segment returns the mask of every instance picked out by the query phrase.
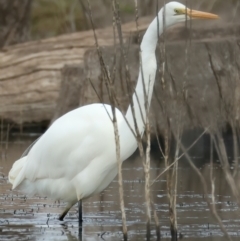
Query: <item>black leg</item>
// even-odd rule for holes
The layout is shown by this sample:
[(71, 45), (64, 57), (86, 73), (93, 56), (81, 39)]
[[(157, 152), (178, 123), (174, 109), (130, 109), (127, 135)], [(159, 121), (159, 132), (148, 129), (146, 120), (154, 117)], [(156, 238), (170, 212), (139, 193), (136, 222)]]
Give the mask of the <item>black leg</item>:
[(59, 220), (62, 221), (63, 221), (64, 218), (73, 205), (68, 205), (62, 214), (59, 216)]
[(82, 221), (83, 223), (82, 216), (82, 200), (79, 200), (78, 203), (78, 207), (79, 211), (78, 209), (79, 213), (79, 226), (82, 226)]
[(82, 221), (83, 223), (82, 216), (82, 200), (80, 200), (78, 201), (78, 205), (79, 219), (79, 241), (82, 241)]

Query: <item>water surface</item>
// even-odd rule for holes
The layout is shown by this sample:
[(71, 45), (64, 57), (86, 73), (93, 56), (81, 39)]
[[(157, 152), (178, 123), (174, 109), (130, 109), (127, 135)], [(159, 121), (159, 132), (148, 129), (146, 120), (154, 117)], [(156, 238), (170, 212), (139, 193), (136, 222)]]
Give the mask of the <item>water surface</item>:
[[(28, 197), (21, 193), (11, 190), (11, 186), (7, 181), (7, 175), (13, 163), (22, 153), (29, 144), (31, 140), (25, 141), (16, 140), (10, 143), (7, 153), (6, 160), (0, 161), (0, 240), (72, 240), (80, 240), (78, 224), (78, 215), (77, 206), (73, 207), (63, 222), (57, 220), (59, 214), (63, 211), (65, 204), (62, 202), (55, 202), (44, 197)], [(201, 182), (195, 172), (183, 160), (179, 162), (178, 174), (177, 207), (177, 218), (179, 234), (180, 239), (195, 241), (205, 241), (226, 240), (219, 227), (208, 208)], [(82, 240), (90, 241), (101, 240), (122, 240), (121, 223), (121, 214), (119, 204), (118, 183), (116, 178), (110, 185), (110, 186), (100, 194), (83, 201), (83, 215)], [(137, 154), (125, 162), (123, 166), (124, 188), (125, 201), (129, 240), (145, 240), (146, 236), (144, 186), (144, 175), (141, 162)], [(224, 175), (219, 164), (215, 163), (214, 168), (216, 203), (216, 207), (219, 214), (225, 227), (234, 240), (239, 240), (240, 234), (240, 226), (239, 209), (227, 183), (226, 183)], [(152, 198), (160, 222), (161, 234), (162, 240), (171, 240), (169, 226), (168, 201), (166, 191), (166, 175), (164, 175), (151, 186)], [(158, 157), (158, 153), (154, 153), (151, 162), (151, 179), (154, 180), (158, 174), (164, 170), (164, 163), (162, 159)], [(207, 161), (194, 157), (194, 161), (199, 167), (207, 182), (209, 179), (210, 167)], [(152, 240), (156, 240), (155, 227), (153, 221), (151, 230)]]

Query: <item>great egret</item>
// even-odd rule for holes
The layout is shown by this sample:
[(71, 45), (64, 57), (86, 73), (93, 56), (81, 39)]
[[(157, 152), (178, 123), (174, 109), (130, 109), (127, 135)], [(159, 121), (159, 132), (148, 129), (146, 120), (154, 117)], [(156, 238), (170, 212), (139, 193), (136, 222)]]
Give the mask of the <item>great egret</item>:
[[(64, 212), (60, 216), (61, 221), (73, 205), (79, 201), (102, 191), (108, 186), (117, 174), (117, 165), (115, 147), (115, 140), (113, 124), (110, 119), (109, 114), (112, 118), (112, 110), (110, 105), (98, 103), (84, 106), (69, 112), (55, 121), (50, 127), (33, 146), (27, 155), (16, 161), (9, 173), (9, 180), (13, 187), (32, 195), (37, 194), (41, 196), (46, 196), (56, 200), (60, 199), (67, 202), (67, 206)], [(183, 4), (176, 2), (169, 2), (165, 7), (160, 10), (157, 17), (152, 21), (143, 37), (141, 45), (141, 56), (142, 68), (140, 68), (137, 85), (133, 97), (133, 101), (135, 112), (135, 116), (138, 128), (142, 135), (144, 131), (144, 123), (146, 115), (145, 104), (145, 92), (149, 104), (151, 101), (157, 65), (156, 62), (155, 51), (158, 40), (158, 35), (163, 32), (164, 27), (169, 27), (179, 22), (183, 22), (187, 19), (218, 19), (217, 15), (188, 9)], [(135, 131), (132, 109), (129, 107), (126, 114), (126, 120), (120, 111), (116, 108), (116, 115), (120, 139), (120, 155), (121, 161), (125, 160), (134, 153), (137, 148), (137, 142), (126, 121), (127, 120), (131, 128)]]

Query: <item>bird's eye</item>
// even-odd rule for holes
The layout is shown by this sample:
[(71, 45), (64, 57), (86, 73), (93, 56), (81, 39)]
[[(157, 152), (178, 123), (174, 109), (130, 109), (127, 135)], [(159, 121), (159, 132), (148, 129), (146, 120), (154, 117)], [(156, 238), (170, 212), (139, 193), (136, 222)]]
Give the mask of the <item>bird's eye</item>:
[(174, 11), (176, 14), (180, 14), (180, 11), (178, 9), (174, 9)]

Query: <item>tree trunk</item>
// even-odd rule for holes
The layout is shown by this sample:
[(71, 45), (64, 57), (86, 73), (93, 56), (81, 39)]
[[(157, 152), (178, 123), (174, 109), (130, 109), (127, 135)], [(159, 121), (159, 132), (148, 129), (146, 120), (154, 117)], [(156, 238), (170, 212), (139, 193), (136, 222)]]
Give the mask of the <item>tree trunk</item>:
[(29, 21), (31, 8), (32, 0), (0, 0), (0, 48), (8, 45), (23, 42), (29, 39)]

